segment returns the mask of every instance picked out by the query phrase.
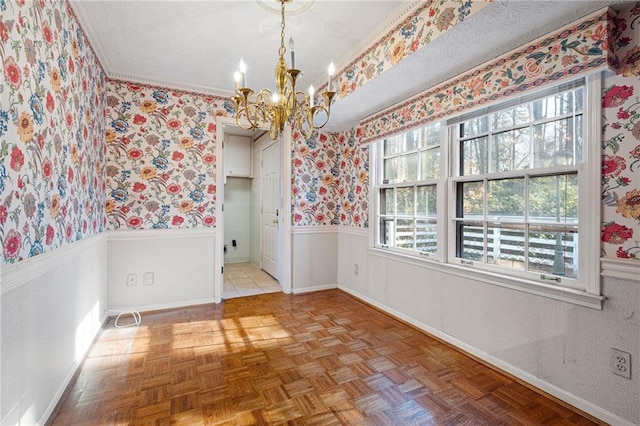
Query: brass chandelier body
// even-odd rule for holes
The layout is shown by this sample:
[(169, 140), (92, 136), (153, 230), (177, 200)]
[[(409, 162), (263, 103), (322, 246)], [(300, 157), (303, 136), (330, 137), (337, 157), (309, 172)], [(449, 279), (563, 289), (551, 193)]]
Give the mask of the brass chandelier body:
[[(281, 43), (278, 51), (279, 59), (275, 69), (275, 93), (266, 88), (262, 89), (251, 99), (254, 92), (251, 88), (238, 86), (232, 98), (235, 104), (235, 116), (237, 125), (241, 128), (247, 130), (254, 130), (269, 123), (269, 132), (271, 139), (276, 140), (284, 129), (285, 125), (289, 123), (305, 137), (309, 136), (316, 130), (323, 127), (329, 121), (331, 106), (336, 92), (331, 90), (331, 80), (329, 80), (328, 90), (321, 93), (321, 98), (316, 104), (311, 89), (309, 94), (296, 90), (296, 82), (302, 71), (294, 68), (288, 69), (285, 60), (286, 49), (284, 44), (285, 32), (285, 4), (292, 0), (281, 0)], [(245, 79), (241, 80), (243, 86)]]

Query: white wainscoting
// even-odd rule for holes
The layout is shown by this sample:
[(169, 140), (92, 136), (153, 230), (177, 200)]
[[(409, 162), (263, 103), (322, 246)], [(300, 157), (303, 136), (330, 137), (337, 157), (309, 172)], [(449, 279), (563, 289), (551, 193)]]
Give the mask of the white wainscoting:
[(44, 425), (55, 407), (106, 318), (107, 277), (107, 241), (106, 232), (28, 259), (13, 265), (2, 265), (2, 273), (0, 303), (0, 383), (0, 425)]
[[(146, 311), (214, 302), (214, 249), (215, 229), (162, 229), (160, 230), (132, 230), (110, 231), (108, 239), (108, 299), (107, 303), (110, 315), (133, 309), (140, 311)], [(145, 285), (144, 279), (145, 273), (153, 273), (153, 285)], [(136, 284), (132, 286), (127, 285), (130, 273), (136, 276)]]
[(293, 226), (292, 231), (292, 293), (297, 294), (328, 289), (337, 288), (338, 240), (338, 226)]
[[(338, 282), (339, 288), (446, 341), (608, 423), (618, 425), (640, 424), (640, 373), (629, 380), (612, 374), (610, 370), (611, 347), (631, 353), (632, 359), (640, 360), (640, 284), (635, 280), (604, 277), (603, 293), (606, 297), (601, 311), (492, 285), (398, 261), (369, 253), (367, 233), (345, 232), (341, 229), (339, 236)], [(631, 267), (630, 262), (616, 267), (619, 274)], [(354, 276), (353, 263), (359, 264), (359, 275)]]

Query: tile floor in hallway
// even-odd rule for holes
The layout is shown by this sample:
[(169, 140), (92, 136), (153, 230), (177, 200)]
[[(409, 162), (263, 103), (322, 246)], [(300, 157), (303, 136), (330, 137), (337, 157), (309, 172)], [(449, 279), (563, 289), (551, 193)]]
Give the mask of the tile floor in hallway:
[(223, 299), (227, 299), (260, 294), (278, 292), (282, 292), (282, 287), (274, 278), (264, 271), (252, 264), (248, 263), (226, 263), (224, 267)]

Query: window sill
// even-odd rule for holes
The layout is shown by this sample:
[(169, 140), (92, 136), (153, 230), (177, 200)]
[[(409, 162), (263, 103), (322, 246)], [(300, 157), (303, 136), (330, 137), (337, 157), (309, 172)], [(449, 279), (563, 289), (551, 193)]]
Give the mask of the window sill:
[(605, 297), (578, 290), (559, 287), (534, 281), (507, 276), (460, 265), (442, 263), (432, 260), (394, 252), (379, 248), (369, 248), (369, 254), (378, 257), (457, 276), (485, 283), (553, 299), (594, 309), (601, 310)]

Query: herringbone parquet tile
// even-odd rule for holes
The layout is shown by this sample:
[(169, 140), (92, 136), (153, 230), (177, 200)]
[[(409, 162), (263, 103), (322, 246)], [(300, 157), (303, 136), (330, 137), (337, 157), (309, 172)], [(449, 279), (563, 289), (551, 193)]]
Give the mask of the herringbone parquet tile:
[(51, 425), (254, 425), (265, 424), (344, 425), (589, 425), (591, 421), (412, 328), (336, 290), (301, 295), (268, 294), (228, 300), (219, 305), (205, 305), (144, 314), (142, 326), (117, 329), (110, 323), (103, 331), (84, 362), (76, 382), (70, 390)]

